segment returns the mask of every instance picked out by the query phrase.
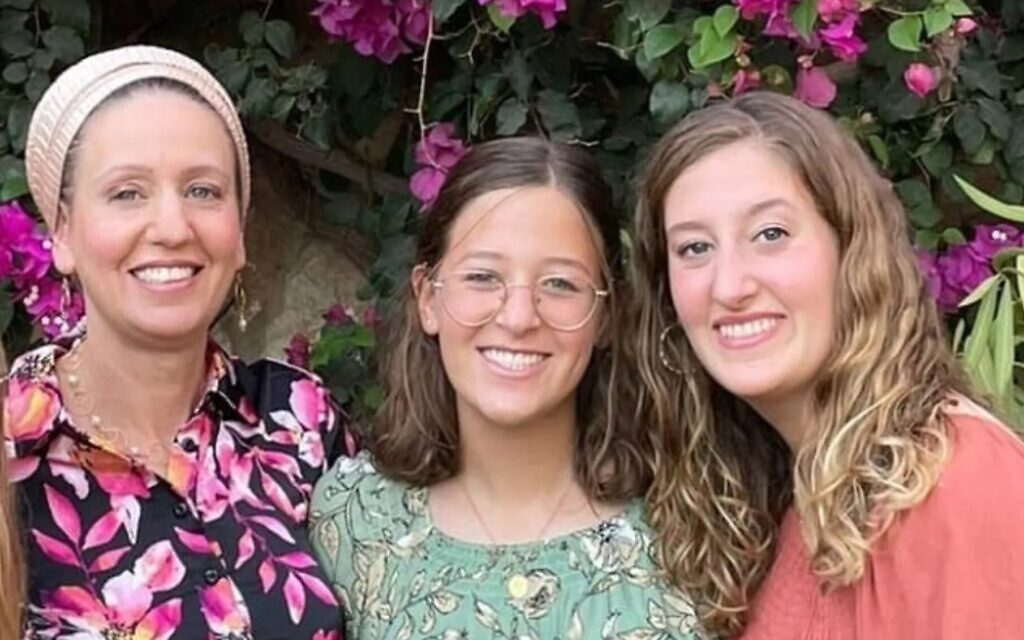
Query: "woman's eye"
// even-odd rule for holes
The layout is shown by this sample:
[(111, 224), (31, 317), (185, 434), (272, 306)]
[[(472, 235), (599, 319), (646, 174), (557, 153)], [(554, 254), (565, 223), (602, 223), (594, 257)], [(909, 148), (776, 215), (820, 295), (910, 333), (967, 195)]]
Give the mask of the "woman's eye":
[(500, 282), (500, 277), (494, 273), (486, 271), (468, 271), (460, 274), (459, 280), (467, 283), (478, 284), (496, 284)]
[(759, 232), (754, 238), (761, 238), (769, 242), (775, 242), (790, 234), (780, 227), (769, 227)]
[(140, 192), (136, 189), (132, 188), (123, 188), (114, 192), (110, 200), (119, 201), (133, 201), (139, 199), (141, 196)]
[(711, 247), (709, 243), (701, 241), (694, 241), (680, 244), (676, 250), (677, 255), (681, 257), (694, 257), (706, 254), (710, 251)]
[(550, 276), (542, 279), (541, 282), (543, 290), (566, 294), (573, 293), (578, 293), (582, 291), (585, 285), (577, 281), (572, 278), (560, 276)]
[(219, 192), (216, 188), (206, 185), (193, 185), (188, 188), (187, 195), (190, 197), (201, 199), (212, 199), (219, 196)]

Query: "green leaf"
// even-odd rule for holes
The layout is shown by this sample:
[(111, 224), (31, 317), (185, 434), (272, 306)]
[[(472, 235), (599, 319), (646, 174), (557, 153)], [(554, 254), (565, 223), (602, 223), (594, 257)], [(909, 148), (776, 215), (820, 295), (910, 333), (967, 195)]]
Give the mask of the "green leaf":
[(45, 32), (42, 39), (47, 48), (52, 51), (56, 58), (66, 64), (70, 64), (82, 58), (85, 53), (84, 43), (79, 35), (69, 27), (55, 26)]
[(883, 139), (877, 135), (871, 134), (867, 139), (869, 145), (874, 155), (879, 162), (883, 169), (888, 169), (890, 161), (890, 157), (888, 147)]
[(727, 59), (733, 55), (737, 42), (737, 35), (731, 35), (723, 38), (712, 28), (703, 33), (698, 44), (690, 47), (688, 51), (688, 60), (695, 69), (702, 69)]
[(55, 56), (50, 50), (40, 48), (36, 50), (31, 57), (30, 63), (33, 68), (42, 71), (49, 71), (55, 62)]
[(1014, 121), (1011, 127), (1010, 134), (1003, 148), (1003, 153), (1008, 162), (1014, 162), (1024, 158), (1024, 117), (1018, 116)]
[(244, 42), (251, 47), (255, 47), (260, 45), (264, 42), (265, 26), (263, 21), (259, 14), (254, 11), (246, 11), (241, 16), (239, 22), (239, 30), (243, 37)]
[(516, 95), (520, 100), (527, 101), (529, 96), (534, 77), (534, 72), (521, 52), (511, 50), (505, 60), (502, 71)]
[(253, 78), (246, 87), (245, 94), (238, 107), (241, 112), (252, 117), (260, 117), (267, 114), (270, 110), (277, 92), (274, 82), (267, 78)]
[(992, 337), (993, 369), (994, 394), (998, 397), (1004, 397), (1010, 389), (1012, 380), (1014, 353), (1014, 327), (1012, 289), (1010, 283), (1006, 282), (1000, 300), (994, 323)]
[(240, 94), (245, 87), (247, 83), (251, 69), (247, 63), (242, 61), (238, 61), (233, 63), (226, 68), (218, 75), (228, 91), (235, 95)]
[(954, 16), (960, 17), (973, 15), (973, 10), (968, 6), (964, 0), (945, 0), (943, 7)]
[(90, 8), (88, 0), (40, 0), (40, 7), (49, 14), (51, 23), (67, 26), (82, 34), (88, 34), (90, 26)]
[(958, 245), (965, 244), (967, 241), (963, 233), (959, 228), (952, 227), (944, 229), (941, 235), (942, 240), (948, 245)]
[(511, 136), (516, 134), (526, 122), (528, 113), (528, 109), (521, 101), (516, 98), (509, 98), (502, 103), (496, 114), (496, 122), (497, 124), (496, 133), (501, 136)]
[(45, 72), (34, 70), (27, 81), (24, 86), (26, 96), (30, 101), (37, 102), (50, 84), (50, 76)]
[(909, 218), (918, 228), (931, 228), (940, 220), (940, 214), (934, 204), (930, 190), (921, 179), (908, 179), (897, 183), (896, 190), (904, 204)]
[(297, 52), (297, 44), (295, 31), (291, 24), (283, 20), (271, 20), (265, 24), (265, 39), (268, 46), (272, 49), (282, 58), (287, 60), (293, 58)]
[(564, 92), (547, 89), (538, 93), (537, 110), (545, 127), (552, 138), (562, 141), (578, 138), (582, 132), (582, 127), (577, 107)]
[(21, 58), (30, 55), (35, 49), (32, 34), (25, 30), (18, 30), (20, 31), (6, 32), (0, 35), (0, 48), (13, 58)]
[(624, 3), (629, 18), (639, 23), (643, 31), (649, 30), (661, 22), (668, 13), (671, 8), (671, 0), (632, 0), (629, 2)]
[(993, 136), (1000, 141), (1005, 141), (1009, 139), (1011, 128), (1011, 121), (1009, 112), (1001, 102), (988, 98), (978, 98), (979, 114), (980, 119), (987, 124)]
[(990, 165), (994, 161), (996, 148), (995, 141), (991, 138), (986, 138), (978, 151), (969, 157), (968, 161), (976, 165)]
[(714, 28), (714, 22), (712, 16), (702, 15), (695, 20), (692, 27), (693, 34), (701, 35), (706, 31)]
[(965, 153), (972, 155), (978, 152), (985, 140), (986, 130), (983, 122), (979, 117), (977, 108), (973, 105), (967, 105), (958, 109), (953, 120), (953, 128)]
[(792, 10), (790, 15), (791, 21), (799, 34), (807, 40), (810, 36), (818, 16), (817, 0), (802, 0)]
[(2, 76), (4, 81), (10, 84), (22, 84), (28, 77), (29, 73), (28, 64), (22, 61), (17, 61), (9, 64), (4, 68)]
[(6, 126), (11, 145), (14, 151), (19, 154), (24, 151), (25, 143), (25, 139), (32, 112), (32, 103), (27, 100), (20, 100), (12, 104), (8, 112)]
[(432, 0), (431, 7), (434, 17), (435, 27), (443, 25), (467, 0)]
[(516, 17), (507, 15), (501, 12), (497, 4), (492, 4), (487, 5), (487, 14), (493, 25), (499, 29), (503, 33), (508, 33), (516, 21)]
[(647, 59), (653, 61), (662, 57), (670, 52), (683, 42), (684, 34), (678, 26), (666, 24), (654, 27), (646, 33), (643, 44), (643, 49)]
[(967, 325), (962, 317), (958, 321), (954, 331), (952, 342), (952, 349), (955, 354), (961, 354), (961, 348), (965, 330)]
[(942, 177), (952, 165), (953, 157), (953, 149), (951, 145), (943, 140), (932, 146), (921, 156), (921, 160), (927, 170), (933, 177)]
[(0, 202), (5, 203), (21, 197), (29, 193), (28, 185), (24, 176), (14, 176), (4, 179), (0, 192)]
[(957, 66), (957, 72), (964, 85), (968, 88), (982, 91), (990, 97), (998, 99), (1004, 83), (1003, 77), (995, 63), (990, 61), (964, 60)]
[[(966, 339), (964, 353), (964, 361), (969, 371), (979, 372), (983, 356), (988, 354), (989, 335), (994, 317), (995, 306), (999, 288), (993, 283), (988, 286), (980, 297), (981, 303), (970, 333)], [(985, 287), (987, 281), (978, 287)]]
[(1024, 223), (1024, 206), (1004, 203), (990, 196), (974, 186), (959, 176), (954, 175), (954, 179), (969, 199), (982, 209), (997, 216), (1019, 223)]
[(688, 88), (680, 82), (661, 80), (652, 87), (649, 104), (650, 111), (656, 121), (664, 125), (672, 124), (678, 121), (690, 108), (690, 98)]
[(297, 99), (295, 95), (283, 94), (279, 94), (274, 100), (270, 110), (269, 117), (279, 122), (284, 123), (287, 119), (295, 105)]
[(890, 23), (887, 32), (889, 42), (896, 48), (905, 51), (916, 52), (920, 50), (920, 45), (922, 26), (922, 21), (920, 17), (916, 15), (902, 17)]
[(1018, 298), (1022, 306), (1022, 312), (1024, 312), (1024, 255), (1018, 255), (1016, 259), (1016, 281), (1018, 293)]
[(981, 283), (963, 299), (958, 304), (958, 308), (964, 308), (973, 305), (984, 296), (999, 282), (1001, 275), (995, 274), (988, 277)]
[(953, 25), (954, 17), (945, 7), (939, 6), (932, 6), (924, 12), (923, 19), (925, 30), (928, 37), (932, 37), (948, 29)]
[(718, 35), (724, 38), (729, 35), (739, 18), (739, 12), (732, 4), (725, 4), (718, 7), (713, 15), (713, 24)]

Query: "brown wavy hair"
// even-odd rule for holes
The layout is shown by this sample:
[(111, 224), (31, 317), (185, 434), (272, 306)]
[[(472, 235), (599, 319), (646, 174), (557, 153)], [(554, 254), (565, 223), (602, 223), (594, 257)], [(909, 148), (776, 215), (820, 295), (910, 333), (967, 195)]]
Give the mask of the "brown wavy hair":
[[(0, 451), (0, 594), (4, 594), (0, 601), (0, 638), (21, 638), (22, 615), (21, 617), (24, 589), (24, 565), (13, 490), (8, 481), (7, 456), (6, 451)], [(2, 345), (0, 345), (0, 433), (4, 433), (4, 409), (2, 405), (6, 399), (6, 359)]]
[[(552, 185), (570, 198), (579, 207), (601, 257), (605, 284), (612, 292), (603, 303), (600, 338), (576, 394), (577, 418), (576, 477), (592, 499), (615, 500), (642, 495), (649, 483), (650, 467), (637, 443), (636, 431), (628, 427), (617, 390), (625, 385), (619, 362), (623, 332), (618, 327), (622, 295), (621, 278), (624, 269), (619, 222), (614, 212), (612, 195), (593, 159), (582, 149), (533, 137), (502, 138), (475, 146), (457, 163), (426, 217), (418, 239), (414, 264), (435, 267), (449, 246), (451, 230), (462, 211), (479, 196), (501, 189)], [(368, 443), (380, 471), (422, 487), (452, 477), (459, 469), (459, 432), (453, 388), (443, 368), (437, 340), (421, 329), (414, 290), (410, 282), (401, 292), (386, 324), (382, 366), (386, 395)]]
[[(860, 147), (826, 114), (778, 93), (754, 92), (691, 114), (663, 137), (649, 156), (639, 189), (631, 270), (635, 288), (635, 356), (640, 384), (637, 413), (649, 420), (656, 465), (648, 497), (649, 516), (658, 534), (658, 554), (673, 582), (694, 598), (706, 628), (728, 636), (744, 627), (750, 601), (773, 562), (779, 523), (791, 504), (797, 510), (815, 573), (826, 587), (850, 584), (862, 576), (870, 547), (899, 513), (919, 503), (931, 489), (948, 455), (948, 421), (941, 408), (950, 391), (966, 391), (959, 370), (947, 348), (941, 318), (926, 290), (910, 245), (905, 213), (889, 182), (881, 177)], [(814, 430), (793, 455), (773, 428), (741, 400), (707, 376), (681, 331), (670, 331), (663, 351), (658, 350), (662, 332), (678, 323), (669, 294), (663, 203), (670, 186), (689, 167), (724, 146), (752, 140), (765, 145), (793, 170), (812, 196), (818, 211), (835, 230), (840, 248), (833, 346), (813, 390)], [(662, 355), (686, 373), (683, 377), (661, 364)]]

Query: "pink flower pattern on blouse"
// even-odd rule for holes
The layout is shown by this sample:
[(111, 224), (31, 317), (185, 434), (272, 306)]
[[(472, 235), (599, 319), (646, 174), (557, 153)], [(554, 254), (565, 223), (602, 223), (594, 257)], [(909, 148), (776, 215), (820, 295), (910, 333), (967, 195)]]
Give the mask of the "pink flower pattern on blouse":
[(14, 362), (4, 403), (6, 439), (12, 479), (18, 485), (30, 565), (26, 637), (41, 638), (176, 640), (270, 638), (341, 640), (339, 604), (313, 558), (305, 530), (311, 491), (337, 439), (334, 409), (322, 384), (309, 373), (269, 359), (247, 366), (210, 344), (207, 388), (203, 400), (174, 438), (166, 476), (159, 476), (74, 427), (63, 404), (53, 364), (69, 345), (66, 341), (32, 351)]

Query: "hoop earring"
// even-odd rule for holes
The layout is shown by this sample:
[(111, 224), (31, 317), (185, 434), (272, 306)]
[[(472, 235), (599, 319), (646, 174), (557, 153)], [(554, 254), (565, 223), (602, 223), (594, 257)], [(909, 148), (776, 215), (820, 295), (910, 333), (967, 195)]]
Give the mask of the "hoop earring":
[(245, 332), (251, 319), (259, 312), (259, 305), (255, 303), (250, 303), (243, 282), (242, 271), (237, 271), (234, 280), (233, 292), (234, 302), (236, 307), (237, 321), (239, 330)]
[(668, 338), (670, 333), (675, 329), (682, 329), (679, 324), (671, 324), (661, 331), (658, 342), (658, 352), (659, 358), (663, 367), (673, 373), (680, 376), (684, 375), (686, 372), (684, 367), (676, 366), (671, 360), (668, 353)]
[(70, 282), (70, 278), (67, 276), (62, 277), (61, 290), (61, 294), (59, 310), (61, 317), (66, 318), (73, 301), (73, 295)]

